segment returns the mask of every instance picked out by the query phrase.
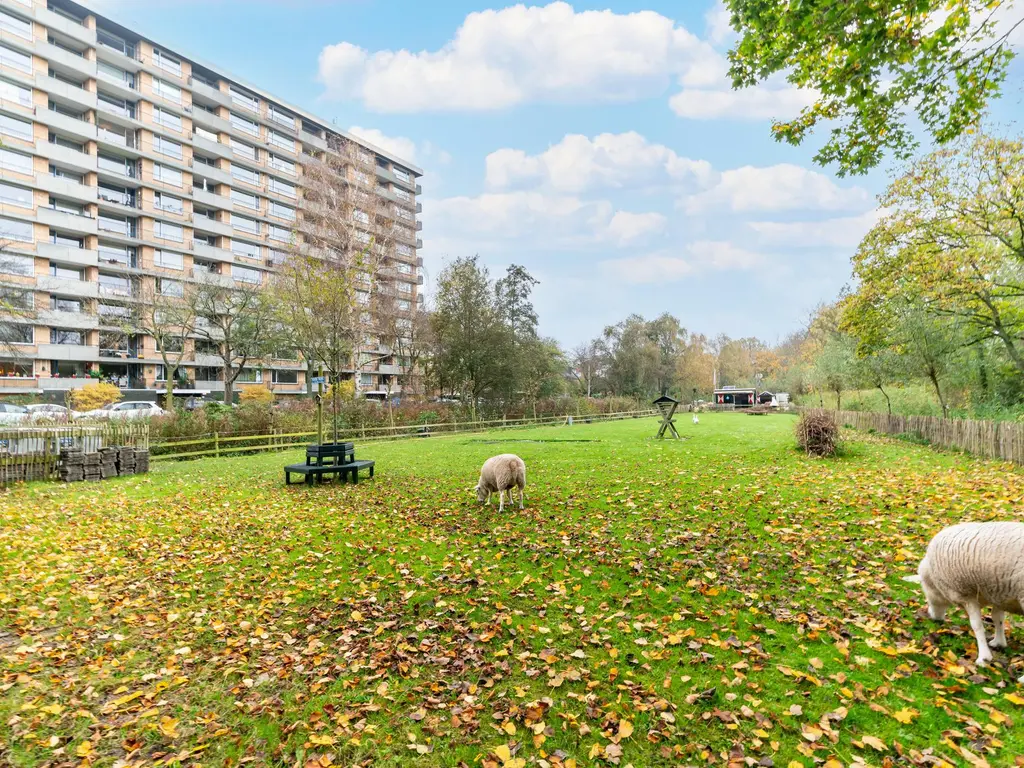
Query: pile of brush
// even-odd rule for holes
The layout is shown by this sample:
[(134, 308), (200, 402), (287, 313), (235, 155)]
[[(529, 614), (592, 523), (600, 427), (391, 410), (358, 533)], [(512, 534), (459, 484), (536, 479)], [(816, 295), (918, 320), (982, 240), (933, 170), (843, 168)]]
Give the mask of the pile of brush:
[(795, 432), (798, 445), (803, 451), (813, 456), (826, 457), (835, 455), (839, 448), (840, 438), (840, 427), (833, 412), (819, 409), (805, 411), (800, 417), (795, 428)]

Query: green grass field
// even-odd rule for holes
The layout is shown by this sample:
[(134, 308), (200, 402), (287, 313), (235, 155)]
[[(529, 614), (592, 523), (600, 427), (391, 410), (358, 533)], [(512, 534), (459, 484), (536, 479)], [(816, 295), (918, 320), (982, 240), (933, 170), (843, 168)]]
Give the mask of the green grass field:
[[(377, 460), (377, 480), (356, 486), (284, 487), (281, 468), (295, 453), (159, 465), (149, 476), (70, 486), (31, 484), (0, 495), (0, 766), (330, 766), (786, 766), (1013, 765), (1024, 752), (1024, 691), (1013, 681), (1024, 672), (1024, 630), (1010, 629), (1010, 647), (991, 669), (975, 670), (973, 640), (959, 609), (945, 626), (923, 619), (918, 587), (904, 582), (937, 528), (962, 519), (1020, 518), (1024, 476), (1014, 468), (855, 434), (840, 459), (812, 460), (794, 451), (791, 417), (708, 414), (696, 426), (680, 418), (683, 442), (654, 442), (655, 419), (366, 445), (356, 455)], [(520, 454), (529, 466), (527, 510), (479, 507), (471, 490), (484, 458), (507, 450)]]

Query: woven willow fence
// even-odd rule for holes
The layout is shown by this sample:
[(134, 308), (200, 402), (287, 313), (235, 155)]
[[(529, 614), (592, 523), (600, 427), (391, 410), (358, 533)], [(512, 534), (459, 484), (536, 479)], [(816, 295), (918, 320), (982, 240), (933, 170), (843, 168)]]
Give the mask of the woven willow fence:
[(882, 434), (911, 436), (923, 440), (937, 447), (962, 451), (982, 457), (1024, 464), (1024, 424), (1015, 422), (956, 419), (946, 419), (930, 416), (903, 416), (872, 412), (850, 411), (837, 411), (836, 415), (840, 423), (863, 431), (872, 430)]
[(69, 425), (14, 428), (0, 428), (0, 485), (21, 481), (34, 480), (57, 479), (61, 449), (76, 449), (88, 453), (97, 453), (100, 449), (118, 446), (145, 449), (149, 448), (149, 424), (129, 422), (87, 426)]

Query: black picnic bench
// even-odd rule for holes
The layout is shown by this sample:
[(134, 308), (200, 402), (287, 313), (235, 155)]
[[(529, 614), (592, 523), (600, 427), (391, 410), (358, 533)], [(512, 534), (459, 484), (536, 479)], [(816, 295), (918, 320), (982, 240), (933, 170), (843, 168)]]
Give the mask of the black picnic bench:
[(290, 478), (292, 474), (302, 475), (306, 484), (311, 485), (315, 482), (320, 482), (329, 475), (339, 475), (344, 483), (350, 476), (354, 484), (358, 484), (358, 474), (360, 469), (369, 469), (370, 478), (374, 477), (374, 462), (370, 460), (356, 460), (354, 443), (349, 442), (307, 446), (305, 463), (288, 465), (284, 467), (286, 484), (292, 484)]

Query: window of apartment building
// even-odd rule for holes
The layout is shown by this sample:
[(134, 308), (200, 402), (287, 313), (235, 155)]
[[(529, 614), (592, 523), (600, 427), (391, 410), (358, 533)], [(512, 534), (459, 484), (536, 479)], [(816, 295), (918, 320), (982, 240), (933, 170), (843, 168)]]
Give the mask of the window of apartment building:
[(48, 143), (59, 146), (79, 152), (84, 153), (85, 151), (85, 145), (82, 143), (51, 132), (48, 135)]
[(102, 182), (99, 182), (97, 189), (97, 195), (100, 200), (129, 207), (135, 207), (135, 190), (125, 187), (117, 186)]
[(261, 255), (261, 245), (232, 238), (230, 249), (236, 255), (252, 259), (259, 259)]
[(134, 119), (136, 115), (136, 107), (135, 103), (119, 97), (100, 92), (97, 94), (98, 105), (99, 109), (111, 112), (127, 118)]
[(32, 123), (17, 119), (7, 115), (0, 114), (0, 133), (5, 135), (24, 140), (31, 141), (33, 137)]
[(274, 370), (272, 374), (273, 378), (272, 379), (275, 384), (298, 384), (298, 372), (294, 370)]
[(400, 262), (396, 265), (397, 267), (397, 271), (401, 274), (412, 274), (412, 267), (408, 264)]
[(160, 210), (180, 215), (184, 214), (183, 199), (158, 191), (154, 195), (154, 206)]
[(410, 310), (411, 306), (411, 302), (407, 300), (397, 300), (396, 303), (397, 308), (402, 311), (406, 311)]
[(77, 183), (84, 183), (84, 175), (58, 167), (50, 163), (49, 170), (50, 175), (56, 178), (60, 178)]
[(33, 173), (33, 160), (31, 156), (8, 150), (4, 148), (0, 148), (0, 169), (16, 173), (29, 175)]
[(181, 61), (174, 57), (159, 49), (154, 49), (153, 56), (154, 63), (157, 67), (180, 77), (182, 73)]
[(33, 34), (32, 23), (5, 11), (0, 11), (0, 30), (6, 31), (28, 40), (33, 40)]
[[(195, 367), (195, 381), (209, 382), (222, 380), (223, 369), (219, 367), (201, 366)], [(220, 354), (219, 353), (204, 353), (207, 354)]]
[(258, 161), (258, 152), (256, 147), (231, 137), (230, 142), (231, 149), (235, 154), (253, 161)]
[(194, 123), (193, 124), (193, 131), (195, 136), (203, 138), (213, 142), (219, 142), (219, 138), (218, 134)]
[(153, 91), (155, 95), (177, 104), (181, 104), (181, 90), (178, 86), (158, 78), (153, 78)]
[(6, 311), (13, 310), (32, 310), (34, 307), (34, 294), (32, 290), (20, 287), (8, 285), (0, 285), (0, 306), (4, 307)]
[(293, 185), (280, 180), (270, 176), (270, 191), (292, 198), (296, 198), (296, 187)]
[(361, 230), (357, 230), (355, 234), (355, 238), (358, 243), (365, 245), (370, 243), (373, 237), (367, 232)]
[(256, 220), (237, 214), (233, 214), (231, 220), (233, 228), (238, 229), (253, 234), (259, 235), (260, 231), (260, 222)]
[(99, 43), (123, 54), (131, 58), (135, 59), (135, 49), (134, 45), (128, 42), (123, 38), (105, 29), (97, 28), (97, 39)]
[(32, 91), (31, 89), (6, 80), (0, 79), (0, 99), (6, 101), (13, 102), (26, 107), (32, 105)]
[(413, 289), (411, 283), (400, 282), (396, 284), (400, 293), (411, 293)]
[(65, 213), (81, 216), (86, 216), (84, 204), (57, 198), (50, 196), (48, 199), (48, 205), (51, 209)]
[(250, 208), (255, 210), (259, 210), (259, 198), (255, 195), (236, 189), (231, 189), (231, 200), (239, 205)]
[(183, 151), (182, 144), (159, 135), (153, 135), (153, 148), (155, 152), (169, 156), (179, 160), (183, 158)]
[(158, 181), (176, 187), (182, 187), (182, 174), (179, 170), (157, 163), (153, 163), (153, 178)]
[(156, 284), (159, 295), (181, 298), (184, 294), (184, 289), (183, 284), (179, 281), (162, 278), (157, 278)]
[(252, 284), (260, 284), (262, 273), (258, 270), (236, 264), (231, 266), (231, 276), (236, 281), (244, 282)]
[(154, 223), (154, 237), (177, 242), (183, 242), (184, 238), (184, 230), (182, 226), (164, 221), (156, 220)]
[(217, 238), (215, 235), (211, 235), (201, 234), (194, 231), (193, 238), (193, 245), (206, 245), (211, 247), (215, 247)]
[(268, 208), (268, 215), (293, 221), (296, 219), (296, 209), (292, 207), (270, 200)]
[(259, 127), (257, 123), (235, 113), (231, 111), (230, 116), (230, 122), (232, 126), (240, 130), (253, 136), (259, 136)]
[(32, 57), (3, 45), (0, 45), (0, 66), (7, 66), (31, 75), (33, 70)]
[(296, 175), (296, 166), (294, 162), (273, 154), (269, 154), (269, 166), (277, 170), (292, 175)]
[(98, 245), (98, 258), (101, 263), (116, 264), (126, 267), (133, 268), (137, 267), (137, 250), (134, 246), (130, 246), (100, 241)]
[(290, 137), (272, 130), (268, 129), (268, 136), (267, 141), (272, 145), (294, 152), (295, 144), (294, 140)]
[(230, 171), (232, 178), (256, 186), (260, 186), (259, 173), (243, 166), (233, 163), (232, 162)]
[(107, 76), (112, 80), (123, 83), (133, 89), (136, 87), (135, 74), (103, 61), (97, 61), (97, 68), (98, 72)]
[(368, 173), (358, 170), (357, 169), (354, 173), (355, 180), (359, 183), (365, 185), (372, 185), (372, 180)]
[(50, 309), (54, 311), (71, 312), (81, 312), (82, 308), (82, 301), (78, 299), (55, 296), (51, 296)]
[(20, 363), (13, 360), (0, 360), (0, 377), (11, 378), (32, 378), (34, 375), (32, 362)]
[[(110, 319), (119, 321), (129, 319), (132, 313), (131, 308), (123, 305), (119, 305), (99, 303), (97, 307), (98, 315), (102, 318)], [(101, 347), (105, 346), (103, 342), (103, 334), (101, 334)]]
[(394, 206), (393, 209), (396, 216), (404, 220), (410, 221), (415, 219), (414, 214), (410, 211), (404, 208), (398, 206)]
[(398, 225), (395, 229), (396, 234), (406, 239), (413, 239), (415, 235), (413, 230), (409, 228), (404, 226)]
[(216, 220), (216, 210), (193, 205), (193, 219), (200, 218), (207, 219), (212, 221)]
[(414, 253), (413, 249), (409, 245), (403, 244), (398, 244), (396, 247), (396, 251), (398, 255), (405, 257), (412, 257)]
[(114, 295), (127, 296), (132, 296), (132, 286), (130, 278), (122, 275), (99, 272), (98, 277), (98, 281), (101, 292)]
[(270, 120), (281, 125), (294, 128), (295, 119), (292, 114), (274, 104), (270, 104), (268, 108), (268, 116)]
[(109, 214), (101, 213), (98, 218), (98, 228), (103, 231), (112, 232), (128, 237), (136, 237), (136, 220), (132, 218), (117, 216)]
[(244, 368), (239, 374), (236, 381), (240, 383), (262, 383), (263, 378), (262, 374), (262, 370), (249, 368)]
[(50, 261), (49, 268), (49, 276), (74, 281), (81, 281), (83, 278), (83, 270), (70, 267), (66, 267)]
[(11, 205), (24, 208), (33, 208), (33, 194), (31, 189), (24, 188), (4, 182), (0, 182), (0, 202)]
[(193, 259), (193, 264), (192, 268), (194, 273), (211, 274), (219, 274), (220, 271), (218, 263), (196, 259)]
[(99, 153), (97, 158), (99, 167), (102, 170), (133, 178), (137, 176), (135, 161), (130, 159), (118, 156)]
[(269, 235), (272, 240), (287, 242), (291, 240), (291, 229), (274, 225), (269, 225)]
[(49, 242), (52, 244), (75, 249), (84, 249), (84, 238), (71, 236), (59, 233), (52, 229), (49, 232)]
[(370, 220), (369, 214), (367, 212), (357, 208), (353, 210), (352, 215), (353, 220), (357, 221), (364, 224), (368, 224)]
[(29, 325), (24, 325), (8, 322), (0, 322), (0, 341), (10, 344), (34, 344), (34, 327)]
[(409, 172), (397, 166), (393, 166), (392, 171), (397, 178), (405, 182), (411, 182), (411, 176)]
[(268, 262), (273, 266), (278, 266), (284, 263), (288, 260), (289, 256), (288, 252), (270, 248)]
[(170, 111), (157, 107), (153, 107), (153, 122), (166, 128), (180, 132), (182, 129), (182, 120), (180, 116)]
[(67, 345), (80, 346), (84, 344), (84, 334), (80, 331), (68, 329), (63, 329), (53, 328), (50, 332), (50, 343), (58, 345)]
[(183, 270), (184, 266), (184, 258), (182, 254), (158, 249), (154, 253), (154, 266), (168, 269)]
[(103, 119), (98, 122), (99, 137), (104, 140), (119, 144), (126, 147), (134, 148), (138, 146), (137, 132)]
[(259, 101), (257, 97), (233, 85), (229, 87), (229, 92), (232, 102), (244, 108), (254, 112), (259, 112)]
[(399, 187), (393, 187), (391, 191), (394, 193), (397, 198), (403, 201), (408, 202), (412, 201), (412, 195), (407, 191)]
[(0, 240), (6, 239), (21, 242), (34, 242), (33, 226), (31, 222), (4, 218), (0, 217)]
[[(180, 336), (168, 336), (161, 338), (157, 338), (157, 351), (178, 353), (183, 351), (184, 341)], [(181, 372), (179, 369), (179, 376)]]
[(210, 167), (217, 167), (217, 158), (205, 156), (199, 153), (193, 152), (193, 157), (194, 165), (200, 165)]
[(0, 273), (19, 276), (30, 276), (34, 274), (34, 266), (35, 262), (34, 257), (30, 256), (5, 252), (0, 252)]

